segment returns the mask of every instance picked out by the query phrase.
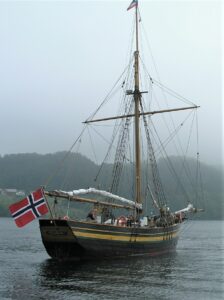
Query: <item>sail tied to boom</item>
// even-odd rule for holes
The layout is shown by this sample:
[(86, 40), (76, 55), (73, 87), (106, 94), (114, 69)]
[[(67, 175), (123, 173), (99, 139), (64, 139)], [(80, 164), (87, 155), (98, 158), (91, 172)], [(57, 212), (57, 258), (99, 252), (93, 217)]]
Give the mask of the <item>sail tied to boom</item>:
[[(70, 191), (54, 190), (56, 191), (45, 192), (47, 195), (52, 196), (58, 197), (71, 198), (74, 200), (86, 202), (92, 202), (95, 200), (91, 199), (79, 198), (78, 195), (93, 194), (98, 195), (107, 198), (119, 201), (128, 205), (129, 206), (124, 208), (130, 208), (134, 209), (136, 208), (141, 210), (142, 208), (142, 204), (138, 203), (133, 202), (135, 201), (129, 200), (127, 199), (103, 190), (99, 190), (94, 188), (89, 188), (87, 189), (81, 189)], [(119, 207), (119, 205), (112, 203), (107, 202), (103, 202), (98, 199), (97, 198), (97, 203), (104, 205)]]

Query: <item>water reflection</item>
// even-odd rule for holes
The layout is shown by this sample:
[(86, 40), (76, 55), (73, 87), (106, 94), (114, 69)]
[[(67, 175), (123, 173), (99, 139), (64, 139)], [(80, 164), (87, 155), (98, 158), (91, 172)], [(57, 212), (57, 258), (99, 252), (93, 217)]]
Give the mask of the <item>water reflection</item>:
[(1, 218), (0, 245), (0, 299), (9, 299), (50, 300), (54, 299), (67, 300), (97, 300), (101, 299), (105, 300), (124, 299), (132, 300), (159, 299), (173, 300), (186, 299), (223, 299), (224, 291), (223, 272), (224, 268), (223, 259), (224, 250), (221, 241), (224, 235), (219, 233), (224, 222), (196, 222), (194, 230), (186, 231), (184, 237), (180, 238), (176, 253), (171, 256), (156, 257), (152, 258), (138, 257), (127, 259), (118, 259), (110, 261), (75, 263), (59, 263), (49, 259), (41, 242), (38, 228), (30, 227), (22, 231), (15, 228), (14, 224), (10, 224), (11, 220)]
[(172, 280), (172, 275), (170, 281), (170, 275), (174, 267), (176, 254), (156, 258), (142, 257), (126, 259), (118, 259), (111, 261), (83, 262), (67, 263), (69, 262), (58, 262), (50, 259), (45, 261), (40, 265), (39, 274), (39, 282), (43, 289), (50, 288), (64, 293), (73, 291), (74, 295), (88, 297), (90, 294), (92, 299), (99, 299), (100, 295), (105, 299), (113, 299), (115, 293), (124, 298), (131, 294), (134, 297), (149, 295), (149, 287), (154, 285), (154, 291), (150, 291), (150, 295), (158, 296), (157, 288), (161, 286), (169, 288)]

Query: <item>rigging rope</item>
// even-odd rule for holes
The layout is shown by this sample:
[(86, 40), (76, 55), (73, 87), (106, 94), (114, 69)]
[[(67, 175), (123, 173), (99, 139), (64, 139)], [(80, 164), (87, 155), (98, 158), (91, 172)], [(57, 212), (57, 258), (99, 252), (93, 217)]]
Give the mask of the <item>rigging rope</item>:
[(154, 84), (155, 84), (162, 89), (166, 90), (167, 93), (172, 95), (176, 97), (178, 99), (185, 103), (195, 106), (196, 104), (182, 96), (178, 93), (162, 84), (162, 83), (153, 78), (149, 77), (151, 78), (152, 81), (153, 79)]
[[(117, 119), (115, 123), (114, 129), (111, 140), (110, 145), (106, 154), (101, 165), (97, 174), (95, 178), (95, 182), (96, 181), (100, 174), (103, 168), (103, 167), (109, 156), (112, 148), (113, 148), (113, 144), (118, 133), (120, 129), (124, 123), (124, 119), (122, 120)], [(124, 81), (123, 80), (122, 88), (126, 90), (128, 90), (128, 86), (130, 85), (130, 77), (133, 83), (133, 74), (134, 70), (132, 70), (132, 68), (133, 58), (132, 58), (129, 63), (129, 65), (127, 69), (127, 74)], [(120, 104), (124, 106), (124, 108), (119, 107), (121, 111), (128, 111), (128, 110), (130, 106), (130, 102), (131, 101), (125, 100), (129, 98), (124, 94), (124, 95)], [(127, 159), (128, 158), (124, 155), (123, 159)], [(113, 182), (114, 179), (111, 181)], [(111, 184), (114, 185), (113, 183)], [(131, 73), (130, 71), (131, 69)]]
[[(118, 187), (119, 183), (124, 161), (126, 149), (127, 149), (127, 140), (129, 136), (130, 117), (126, 117), (122, 122), (122, 127), (119, 138), (117, 150), (115, 156), (115, 161), (113, 170), (112, 174), (113, 174), (112, 178), (111, 191), (116, 194)], [(133, 107), (133, 101), (125, 113), (129, 114)]]
[(57, 173), (58, 174), (62, 167), (65, 161), (68, 157), (70, 154), (72, 150), (76, 144), (80, 139), (84, 132), (87, 127), (87, 125), (85, 124), (80, 134), (69, 149), (66, 153), (65, 155), (58, 166), (55, 170), (47, 179), (44, 186), (46, 188), (54, 177), (55, 177)]
[(124, 70), (119, 77), (109, 92), (105, 98), (94, 112), (88, 117), (86, 121), (88, 121), (92, 120), (97, 113), (108, 100), (110, 99), (111, 95), (112, 92), (122, 77), (125, 73), (126, 71), (130, 66), (130, 61), (129, 63), (125, 68)]
[(86, 128), (88, 129), (88, 133), (91, 145), (93, 152), (94, 157), (97, 164), (98, 164), (98, 162), (97, 158), (96, 153), (92, 139), (92, 137), (89, 130), (89, 126)]
[[(182, 121), (176, 129), (172, 132), (171, 133), (162, 143), (162, 145), (165, 145), (165, 147), (169, 144), (183, 127), (185, 123), (189, 118), (193, 111), (193, 109), (184, 120), (185, 121)], [(158, 151), (158, 155), (162, 152), (162, 148), (160, 144), (157, 149), (155, 151), (156, 154)]]
[[(146, 135), (147, 142), (148, 144), (148, 148), (149, 160), (151, 165), (152, 171), (153, 180), (155, 196), (161, 208), (162, 205), (166, 204), (166, 199), (165, 194), (163, 190), (158, 168), (156, 161), (155, 155), (154, 153), (152, 144), (149, 132), (147, 120), (145, 115), (143, 115), (143, 119)], [(140, 101), (141, 110), (142, 114), (144, 111), (142, 103), (142, 101)]]
[[(197, 139), (197, 180), (198, 180), (197, 182), (199, 186), (200, 190), (199, 192), (201, 199), (200, 199), (197, 191), (197, 196), (196, 201), (198, 200), (202, 200), (204, 204), (204, 192), (202, 176), (201, 167), (200, 157), (199, 148), (199, 136), (198, 119), (198, 115), (196, 112), (196, 123)], [(199, 180), (199, 184), (198, 182)]]
[(189, 204), (190, 202), (190, 201), (187, 193), (181, 181), (180, 180), (180, 179), (176, 172), (175, 168), (174, 168), (172, 163), (171, 160), (167, 154), (165, 147), (163, 146), (161, 141), (156, 130), (154, 126), (153, 127), (154, 129), (158, 139), (159, 140), (161, 145), (166, 158), (166, 160), (165, 160), (169, 168), (173, 173), (173, 174), (176, 178), (182, 190), (183, 194), (185, 194), (186, 198), (187, 199), (188, 199)]

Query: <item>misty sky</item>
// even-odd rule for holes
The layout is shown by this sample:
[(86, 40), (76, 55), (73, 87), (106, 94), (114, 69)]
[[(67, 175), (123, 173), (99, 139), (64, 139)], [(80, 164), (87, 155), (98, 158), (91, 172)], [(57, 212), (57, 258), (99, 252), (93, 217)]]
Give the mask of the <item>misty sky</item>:
[[(128, 46), (134, 10), (127, 13), (126, 9), (131, 1), (0, 1), (0, 138), (0, 154), (36, 152), (45, 153), (67, 150), (81, 131), (83, 121), (91, 114), (103, 99), (126, 65)], [(155, 1), (140, 1), (142, 18), (161, 80), (167, 86), (201, 106), (199, 113), (200, 131), (200, 152), (203, 161), (219, 165), (222, 157), (222, 81), (221, 20), (222, 14), (221, 1)]]

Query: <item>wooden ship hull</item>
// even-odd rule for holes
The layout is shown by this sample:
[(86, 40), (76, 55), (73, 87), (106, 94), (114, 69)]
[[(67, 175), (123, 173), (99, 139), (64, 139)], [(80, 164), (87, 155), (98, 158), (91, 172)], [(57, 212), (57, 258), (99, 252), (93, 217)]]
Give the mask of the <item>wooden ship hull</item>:
[(121, 257), (143, 255), (153, 256), (168, 253), (175, 251), (176, 246), (178, 239), (178, 232), (181, 224), (175, 224), (164, 227), (126, 227), (103, 224), (57, 219), (43, 219), (39, 221), (42, 240), (47, 252), (52, 259), (63, 260), (75, 260), (98, 259), (107, 258), (112, 259), (116, 257)]
[[(55, 190), (51, 191), (44, 191), (45, 195), (54, 198), (53, 210), (59, 198), (68, 199), (68, 210), (70, 206), (70, 201), (93, 204), (91, 221), (87, 217), (86, 221), (59, 218), (55, 211), (51, 212), (50, 207), (51, 218), (39, 220), (40, 228), (43, 243), (50, 257), (60, 260), (74, 260), (110, 258), (143, 255), (160, 255), (174, 251), (177, 245), (179, 228), (185, 218), (184, 214), (188, 212), (195, 212), (196, 210), (187, 198), (188, 207), (172, 213), (167, 205), (166, 195), (160, 177), (153, 145), (157, 140), (154, 136), (155, 129), (150, 130), (151, 120), (152, 115), (177, 111), (197, 109), (199, 107), (188, 101), (189, 106), (169, 109), (144, 111), (152, 101), (152, 91), (150, 90), (150, 97), (146, 103), (143, 95), (148, 93), (140, 83), (140, 60), (138, 36), (138, 28), (139, 18), (138, 1), (133, 1), (130, 8), (135, 7), (135, 35), (134, 46), (135, 50), (124, 77), (120, 77), (116, 84), (122, 90), (121, 105), (124, 111), (118, 115), (101, 118), (97, 118), (97, 113), (109, 98), (115, 86), (93, 114), (84, 122), (85, 126), (69, 151), (73, 149), (74, 145), (81, 141), (81, 137), (88, 125), (96, 122), (115, 121), (114, 125), (116, 129), (113, 133), (109, 148), (95, 179), (95, 186), (105, 186), (96, 180), (109, 155), (114, 154), (114, 162), (109, 185), (100, 190), (95, 187), (70, 191)], [(130, 178), (134, 178), (133, 185), (127, 186), (130, 190), (132, 200), (117, 196), (123, 168), (125, 164), (130, 165)], [(168, 165), (183, 192), (186, 193), (175, 171), (171, 165), (164, 146), (170, 142), (174, 135), (169, 131), (169, 138), (162, 143), (159, 137), (157, 147), (162, 150), (169, 163)], [(143, 212), (145, 203), (151, 201), (151, 218), (143, 217), (147, 212)], [(147, 87), (152, 88), (154, 81), (147, 71)], [(122, 216), (115, 218), (114, 209), (122, 209)], [(142, 163), (144, 155), (147, 172), (142, 169)], [(117, 143), (116, 151), (112, 154), (112, 144)], [(129, 130), (133, 123), (133, 141)], [(124, 209), (132, 210), (131, 214), (127, 213), (123, 214)], [(145, 132), (145, 141), (143, 142), (142, 130)], [(93, 195), (89, 198), (79, 196), (84, 195)], [(96, 217), (103, 217), (99, 223)], [(142, 178), (144, 174), (145, 185), (144, 187)], [(122, 217), (125, 222), (118, 223)], [(179, 131), (179, 126), (175, 130), (175, 134)], [(173, 94), (179, 99), (179, 94)], [(185, 157), (182, 165), (185, 166)], [(121, 78), (122, 83), (117, 84)], [(180, 99), (186, 102), (186, 98)], [(190, 176), (189, 171), (185, 174)], [(142, 146), (146, 148), (143, 152)], [(99, 212), (94, 213), (94, 209)]]

